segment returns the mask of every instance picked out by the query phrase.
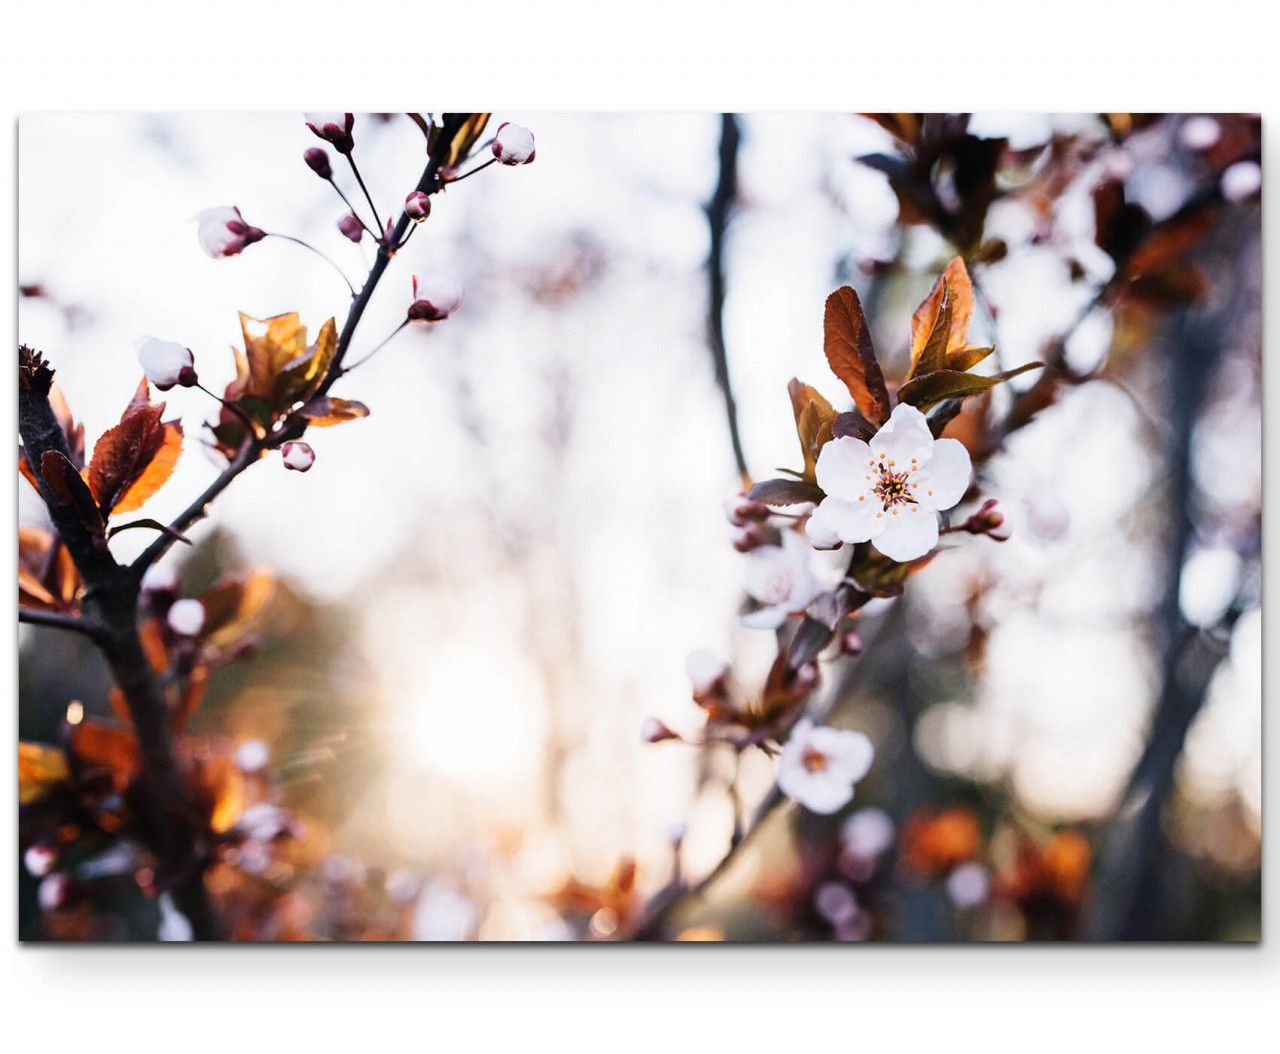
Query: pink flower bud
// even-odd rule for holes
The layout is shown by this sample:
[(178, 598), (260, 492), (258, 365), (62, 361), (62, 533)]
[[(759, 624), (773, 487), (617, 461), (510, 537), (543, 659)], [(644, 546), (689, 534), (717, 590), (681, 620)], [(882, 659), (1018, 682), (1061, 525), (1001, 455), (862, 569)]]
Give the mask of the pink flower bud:
[(310, 130), (319, 137), (331, 143), (339, 153), (350, 154), (354, 147), (352, 132), (354, 121), (354, 115), (348, 112), (344, 113), (315, 112), (304, 114), (305, 122)]
[(163, 392), (177, 385), (189, 387), (199, 382), (194, 366), (194, 356), (190, 349), (176, 342), (144, 337), (137, 342), (137, 356), (148, 380)]
[(329, 157), (327, 153), (323, 148), (311, 147), (304, 152), (305, 163), (321, 178), (327, 181), (332, 179), (333, 173)]
[(455, 281), (443, 275), (432, 275), (425, 278), (420, 282), (416, 275), (412, 280), (412, 289), (413, 301), (408, 311), (408, 319), (412, 321), (438, 322), (447, 318), (457, 310), (463, 299), (462, 289)]
[(535, 158), (535, 144), (533, 134), (526, 128), (505, 121), (498, 129), (492, 144), (492, 154), (502, 164), (511, 166), (532, 163)]
[(732, 544), (734, 549), (740, 553), (747, 553), (759, 547), (768, 541), (768, 532), (762, 524), (753, 522), (747, 524), (734, 533)]
[(195, 637), (203, 630), (205, 622), (205, 608), (199, 600), (188, 598), (176, 601), (169, 609), (167, 619), (168, 625), (173, 632), (184, 637)]
[(281, 449), (283, 463), (287, 469), (300, 472), (307, 472), (315, 462), (315, 452), (309, 444), (303, 441), (290, 441), (285, 443)]
[(664, 723), (656, 718), (648, 717), (642, 727), (642, 737), (645, 743), (655, 743), (672, 739), (679, 739), (680, 737)]
[(359, 218), (353, 213), (349, 213), (338, 222), (338, 229), (348, 239), (355, 243), (360, 243), (364, 232), (364, 227)]
[(861, 653), (864, 645), (857, 627), (850, 627), (841, 634), (840, 641), (841, 653), (848, 655), (857, 655)]
[(198, 225), (197, 235), (199, 243), (208, 255), (214, 258), (237, 256), (247, 246), (263, 239), (267, 235), (264, 231), (245, 222), (237, 207), (215, 207), (201, 211), (196, 218)]
[(985, 534), (996, 541), (1006, 541), (1011, 535), (1011, 529), (1007, 523), (1002, 506), (998, 499), (990, 498), (964, 523), (964, 529), (974, 534)]
[(752, 521), (762, 521), (768, 518), (770, 512), (769, 508), (761, 503), (753, 501), (744, 494), (740, 494), (730, 497), (725, 503), (725, 514), (731, 524), (737, 527), (742, 527)]
[(424, 192), (415, 190), (407, 196), (404, 206), (405, 213), (416, 222), (424, 221), (430, 214), (431, 208), (431, 198)]
[(70, 899), (71, 893), (71, 883), (69, 878), (66, 874), (59, 872), (54, 872), (45, 876), (38, 888), (37, 898), (41, 911), (54, 911), (66, 906)]
[(57, 861), (58, 854), (55, 848), (47, 843), (36, 843), (27, 848), (23, 856), (24, 865), (29, 874), (37, 878), (42, 878), (50, 873)]

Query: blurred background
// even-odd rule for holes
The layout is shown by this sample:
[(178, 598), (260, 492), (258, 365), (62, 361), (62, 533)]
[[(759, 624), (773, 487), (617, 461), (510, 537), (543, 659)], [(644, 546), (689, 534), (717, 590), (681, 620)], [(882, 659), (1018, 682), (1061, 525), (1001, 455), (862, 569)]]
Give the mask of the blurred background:
[[(1020, 428), (993, 428), (1038, 381), (1032, 372), (985, 400), (963, 438), (983, 452), (981, 491), (1004, 502), (1010, 540), (960, 537), (893, 599), (864, 613), (865, 656), (823, 685), (832, 722), (870, 734), (878, 757), (852, 808), (832, 819), (779, 810), (698, 899), (680, 909), (666, 935), (737, 940), (1257, 939), (1260, 933), (1261, 685), (1260, 617), (1261, 359), (1258, 120), (1237, 115), (948, 115), (913, 125), (850, 114), (499, 115), (536, 133), (536, 164), (488, 170), (445, 192), (379, 288), (352, 348), (357, 357), (396, 327), (410, 301), (410, 275), (445, 272), (464, 285), (464, 306), (444, 325), (408, 328), (334, 392), (370, 406), (370, 418), (308, 436), (318, 460), (305, 476), (269, 458), (235, 483), (171, 560), (191, 593), (225, 572), (264, 567), (277, 579), (253, 655), (215, 677), (192, 732), (270, 747), (277, 800), (295, 819), (304, 850), (257, 878), (277, 890), (239, 936), (522, 940), (625, 936), (649, 895), (712, 870), (774, 779), (769, 757), (641, 742), (646, 717), (693, 736), (704, 722), (683, 669), (689, 652), (706, 647), (732, 661), (737, 682), (761, 684), (776, 650), (772, 635), (738, 628), (742, 567), (722, 506), (741, 487), (711, 348), (721, 325), (745, 462), (756, 479), (799, 462), (786, 382), (799, 376), (843, 409), (850, 401), (822, 358), (821, 305), (840, 283), (860, 290), (890, 380), (904, 373), (911, 312), (952, 254), (964, 252), (980, 294), (974, 334), (998, 345), (998, 368), (1051, 360), (1057, 382)], [(315, 140), (298, 115), (26, 115), (20, 123), (20, 338), (49, 358), (90, 443), (117, 419), (140, 379), (133, 344), (143, 334), (192, 346), (203, 382), (217, 392), (232, 377), (239, 318), (298, 311), (313, 333), (349, 302), (340, 278), (307, 251), (272, 237), (225, 261), (201, 253), (191, 217), (211, 205), (238, 205), (249, 223), (318, 245), (359, 282), (374, 254), (337, 233), (342, 204), (300, 161)], [(71, 701), (109, 717), (107, 671), (77, 638), (21, 627), (19, 738), (52, 743)], [(359, 166), (384, 218), (412, 187), (424, 160), (421, 134), (405, 117), (357, 116)], [(215, 408), (198, 390), (167, 393), (188, 434), (185, 457), (144, 514), (170, 520), (218, 471), (195, 439)], [(94, 911), (99, 936), (155, 938), (156, 905), (121, 896)], [(35, 878), (23, 874), (23, 933), (42, 933)], [(19, 521), (43, 523), (42, 503), (20, 482)], [(129, 531), (112, 548), (129, 557), (149, 540)], [(1208, 214), (1191, 238), (1180, 223), (1189, 206)]]

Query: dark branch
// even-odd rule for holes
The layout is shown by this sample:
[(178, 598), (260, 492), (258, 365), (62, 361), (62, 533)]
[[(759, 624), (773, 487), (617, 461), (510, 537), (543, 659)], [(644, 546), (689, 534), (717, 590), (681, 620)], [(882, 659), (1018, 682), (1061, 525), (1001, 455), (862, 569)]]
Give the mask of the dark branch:
[(51, 628), (80, 633), (95, 639), (100, 635), (97, 627), (83, 618), (72, 614), (41, 609), (28, 608), (20, 606), (18, 610), (19, 623)]

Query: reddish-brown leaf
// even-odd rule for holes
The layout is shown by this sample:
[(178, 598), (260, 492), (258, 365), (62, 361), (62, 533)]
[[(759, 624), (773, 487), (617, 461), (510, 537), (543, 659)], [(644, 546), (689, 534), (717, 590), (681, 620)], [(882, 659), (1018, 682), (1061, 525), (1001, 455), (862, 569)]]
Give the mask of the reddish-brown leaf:
[(925, 299), (913, 313), (911, 324), (912, 333), (909, 378), (944, 367), (948, 354), (965, 346), (974, 307), (974, 295), (971, 281), (962, 257), (957, 256), (950, 260)]
[(118, 424), (104, 432), (95, 445), (87, 472), (89, 488), (101, 508), (108, 514), (120, 503), (130, 488), (145, 472), (166, 442), (166, 427), (160, 420), (165, 404), (137, 406), (131, 403)]
[(162, 424), (163, 438), (159, 448), (141, 473), (127, 488), (113, 509), (115, 513), (127, 512), (138, 508), (166, 482), (172, 474), (182, 451), (183, 431), (180, 422), (170, 421)]
[(102, 514), (89, 487), (69, 460), (61, 452), (50, 450), (43, 454), (41, 460), (41, 475), (50, 490), (60, 501), (75, 508), (83, 525), (92, 533), (101, 534), (105, 528)]
[(371, 413), (366, 405), (358, 401), (325, 396), (315, 399), (301, 408), (299, 412), (313, 427), (328, 427), (366, 417)]
[(18, 571), (19, 604), (26, 607), (63, 610), (74, 610), (76, 597), (80, 587), (80, 580), (70, 555), (52, 533), (30, 526), (20, 526)]
[(877, 360), (864, 313), (857, 294), (851, 287), (845, 286), (832, 293), (826, 301), (824, 316), (824, 347), (827, 359), (833, 371), (849, 390), (859, 411), (874, 424), (883, 424), (889, 417), (889, 398), (880, 366)]
[(984, 392), (1010, 378), (1032, 369), (1042, 367), (1043, 363), (1034, 362), (991, 376), (982, 376), (949, 370), (939, 370), (916, 377), (902, 386), (898, 393), (899, 401), (923, 410), (944, 399), (959, 398)]

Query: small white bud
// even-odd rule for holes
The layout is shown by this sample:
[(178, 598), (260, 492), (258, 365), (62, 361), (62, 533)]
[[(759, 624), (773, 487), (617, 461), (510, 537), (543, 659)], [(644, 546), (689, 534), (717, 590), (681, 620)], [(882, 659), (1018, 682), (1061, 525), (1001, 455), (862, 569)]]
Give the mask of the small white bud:
[(151, 565), (142, 577), (140, 585), (142, 591), (149, 593), (175, 593), (179, 587), (179, 577), (176, 569), (169, 565)]
[(237, 748), (235, 754), (235, 764), (242, 773), (249, 774), (260, 773), (266, 769), (270, 761), (270, 749), (266, 743), (259, 739), (252, 739), (242, 742)]
[(1183, 146), (1188, 150), (1197, 151), (1207, 150), (1217, 143), (1221, 135), (1221, 129), (1217, 120), (1211, 116), (1203, 114), (1189, 116), (1183, 123), (1179, 132), (1179, 138)]
[(236, 206), (221, 206), (204, 210), (196, 216), (198, 241), (207, 254), (214, 258), (237, 256), (245, 247), (266, 238), (266, 232), (246, 222)]
[(281, 449), (283, 463), (287, 469), (300, 472), (307, 472), (315, 462), (316, 456), (312, 447), (304, 441), (291, 441), (285, 443)]
[(463, 299), (463, 291), (460, 285), (452, 279), (444, 275), (435, 274), (424, 277), (421, 281), (414, 275), (412, 279), (412, 301), (407, 314), (410, 321), (438, 322), (447, 318), (459, 308)]
[(532, 163), (535, 158), (535, 141), (533, 135), (527, 128), (505, 121), (498, 129), (492, 145), (492, 154), (502, 164), (511, 166)]
[(137, 343), (137, 356), (148, 380), (163, 392), (179, 384), (190, 386), (196, 383), (197, 377), (194, 368), (194, 357), (190, 349), (176, 342), (144, 337)]
[(51, 845), (38, 843), (30, 846), (25, 852), (23, 858), (24, 865), (29, 874), (35, 877), (40, 878), (49, 874), (57, 860), (57, 853)]
[(167, 619), (170, 629), (181, 636), (192, 637), (196, 636), (204, 629), (205, 619), (205, 609), (199, 600), (187, 598), (176, 601), (169, 609)]

